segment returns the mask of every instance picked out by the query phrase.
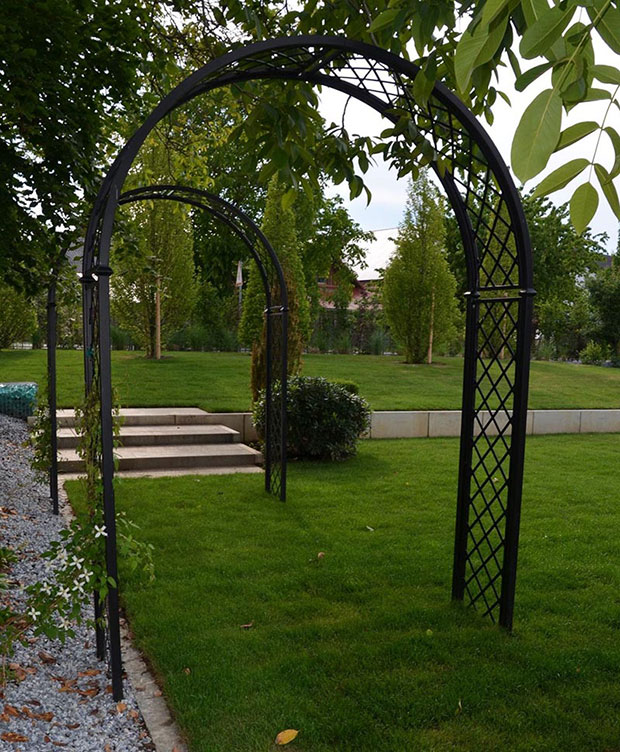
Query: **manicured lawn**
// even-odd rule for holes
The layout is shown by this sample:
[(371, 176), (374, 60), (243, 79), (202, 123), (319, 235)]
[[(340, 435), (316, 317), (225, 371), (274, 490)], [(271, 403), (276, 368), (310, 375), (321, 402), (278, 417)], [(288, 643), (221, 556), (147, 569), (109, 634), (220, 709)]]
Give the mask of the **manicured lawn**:
[[(298, 739), (286, 748), (292, 752), (442, 752), (449, 749), (464, 752), (572, 752), (617, 750), (620, 737), (620, 589), (618, 470), (620, 435), (534, 437), (528, 443), (515, 628), (509, 636), (470, 610), (449, 603), (458, 442), (450, 439), (363, 442), (358, 457), (342, 464), (292, 464), (286, 505), (264, 495), (260, 476), (216, 476), (120, 481), (117, 501), (142, 528), (139, 534), (156, 547), (157, 580), (151, 585), (125, 580), (122, 593), (136, 639), (158, 673), (166, 696), (194, 752), (258, 752), (272, 750), (276, 732), (289, 727), (301, 730)], [(69, 493), (76, 500), (80, 487), (72, 482)]]
[[(139, 353), (113, 352), (113, 378), (123, 406), (198, 406), (210, 411), (242, 411), (250, 409), (249, 377), (250, 355), (242, 353), (170, 353), (160, 362), (148, 361)], [(305, 355), (303, 374), (339, 380), (354, 380), (375, 410), (460, 409), (463, 361), (458, 358), (440, 358), (432, 365), (405, 365), (397, 356)], [(531, 408), (620, 408), (620, 369), (549, 362), (532, 362), (530, 404)], [(0, 381), (43, 380), (46, 355), (44, 351), (6, 351), (0, 351)], [(58, 390), (60, 407), (70, 407), (79, 403), (83, 395), (82, 354), (76, 351), (59, 351), (58, 356)]]

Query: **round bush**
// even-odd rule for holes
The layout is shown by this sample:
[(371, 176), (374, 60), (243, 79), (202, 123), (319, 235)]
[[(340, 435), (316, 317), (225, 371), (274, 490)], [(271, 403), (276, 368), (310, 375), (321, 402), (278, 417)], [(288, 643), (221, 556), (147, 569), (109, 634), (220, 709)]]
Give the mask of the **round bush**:
[[(288, 423), (287, 450), (289, 457), (318, 459), (342, 460), (356, 453), (359, 436), (368, 429), (370, 422), (370, 410), (367, 402), (352, 391), (352, 383), (342, 384), (330, 382), (323, 378), (298, 376), (288, 379), (287, 400), (287, 419)], [(265, 396), (263, 391), (254, 407), (254, 422), (260, 439), (264, 441), (265, 415)], [(273, 387), (273, 401), (277, 407), (281, 402), (281, 382), (276, 382)]]

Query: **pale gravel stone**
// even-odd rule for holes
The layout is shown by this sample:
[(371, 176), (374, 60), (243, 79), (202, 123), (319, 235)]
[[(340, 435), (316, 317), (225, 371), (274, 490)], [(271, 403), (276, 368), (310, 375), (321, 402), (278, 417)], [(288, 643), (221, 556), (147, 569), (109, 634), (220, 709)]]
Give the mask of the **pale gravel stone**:
[[(128, 681), (124, 684), (126, 708), (119, 712), (115, 703), (106, 689), (110, 684), (105, 663), (96, 660), (94, 649), (92, 629), (85, 625), (76, 629), (76, 636), (64, 644), (41, 637), (28, 646), (18, 646), (10, 660), (31, 671), (22, 682), (9, 682), (0, 692), (0, 716), (6, 704), (20, 710), (20, 717), (9, 716), (9, 721), (0, 720), (0, 752), (44, 752), (66, 748), (74, 752), (138, 752), (155, 749), (136, 705), (134, 693)], [(63, 516), (53, 516), (47, 487), (36, 479), (30, 467), (31, 450), (23, 445), (28, 435), (26, 423), (0, 414), (0, 506), (18, 512), (0, 520), (0, 545), (9, 546), (18, 552), (19, 558), (9, 572), (10, 588), (9, 595), (13, 603), (24, 602), (21, 588), (45, 576), (45, 566), (40, 555), (58, 535), (64, 524)], [(76, 686), (81, 689), (98, 688), (98, 694), (92, 698), (69, 692), (59, 692), (61, 681), (57, 678), (76, 679), (79, 672), (96, 671), (97, 675), (78, 678)], [(29, 718), (21, 711), (25, 707), (36, 713), (54, 713), (50, 722)], [(18, 733), (28, 738), (27, 742), (1, 741), (1, 735), (7, 732)], [(41, 650), (55, 657), (57, 663), (45, 664), (39, 656)]]

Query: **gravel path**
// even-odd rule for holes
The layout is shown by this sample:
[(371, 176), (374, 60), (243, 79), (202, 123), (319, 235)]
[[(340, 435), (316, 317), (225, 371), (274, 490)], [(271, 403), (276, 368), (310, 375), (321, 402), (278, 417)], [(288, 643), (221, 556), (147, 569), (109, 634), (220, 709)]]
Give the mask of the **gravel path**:
[[(13, 667), (13, 679), (0, 688), (0, 752), (43, 752), (65, 748), (74, 752), (138, 752), (155, 749), (138, 710), (133, 691), (127, 680), (124, 685), (125, 699), (119, 706), (113, 701), (106, 665), (95, 658), (93, 630), (85, 625), (77, 628), (76, 637), (63, 644), (49, 641), (46, 637), (31, 638), (27, 647), (19, 646), (9, 660)], [(9, 591), (0, 591), (0, 602), (8, 600), (14, 604), (24, 599), (20, 589), (44, 576), (45, 567), (40, 555), (58, 535), (63, 525), (63, 517), (52, 515), (47, 487), (37, 482), (30, 468), (30, 450), (22, 446), (29, 432), (23, 421), (0, 415), (0, 545), (12, 548), (20, 557), (8, 571)]]

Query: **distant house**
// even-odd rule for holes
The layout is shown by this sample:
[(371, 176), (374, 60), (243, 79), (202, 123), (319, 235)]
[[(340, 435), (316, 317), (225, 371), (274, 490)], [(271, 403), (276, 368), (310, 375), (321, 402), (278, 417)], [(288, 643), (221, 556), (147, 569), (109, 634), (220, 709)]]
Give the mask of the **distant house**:
[[(333, 269), (327, 278), (319, 278), (318, 283), (320, 297), (319, 302), (320, 306), (327, 310), (333, 310), (335, 306), (332, 299), (338, 285), (334, 277)], [(352, 298), (347, 307), (348, 310), (357, 310), (360, 301), (362, 297), (370, 292), (377, 283), (377, 279), (367, 280), (356, 279), (353, 284)]]
[[(366, 245), (366, 262), (364, 266), (357, 266), (352, 269), (358, 275), (354, 282), (354, 287), (351, 300), (348, 306), (348, 310), (357, 310), (361, 299), (367, 294), (372, 292), (376, 289), (381, 278), (380, 270), (385, 268), (395, 249), (395, 244), (393, 238), (397, 236), (398, 228), (389, 228), (375, 231), (374, 232), (375, 239)], [(337, 288), (337, 284), (332, 270), (327, 278), (319, 278), (318, 283), (320, 294), (320, 305), (327, 310), (334, 310), (334, 305), (331, 299)]]

